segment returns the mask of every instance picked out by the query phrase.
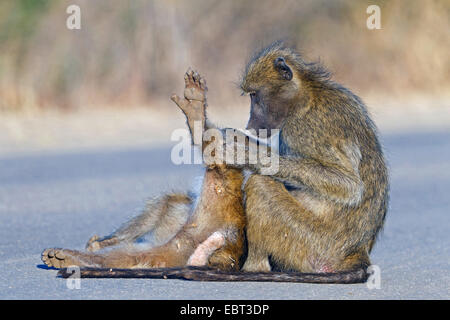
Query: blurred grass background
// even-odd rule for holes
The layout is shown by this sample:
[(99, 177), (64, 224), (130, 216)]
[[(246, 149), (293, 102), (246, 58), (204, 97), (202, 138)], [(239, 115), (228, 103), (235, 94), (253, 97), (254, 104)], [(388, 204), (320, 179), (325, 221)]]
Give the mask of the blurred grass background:
[[(335, 78), (362, 96), (379, 95), (403, 98), (418, 96), (448, 97), (450, 85), (449, 33), (450, 27), (450, 2), (446, 0), (347, 1), (343, 0), (326, 1), (318, 0), (290, 1), (254, 0), (191, 0), (187, 1), (111, 0), (0, 0), (0, 110), (54, 109), (63, 110), (90, 108), (145, 106), (164, 109), (172, 92), (181, 92), (183, 83), (182, 76), (188, 66), (193, 66), (206, 76), (212, 99), (211, 105), (221, 106), (240, 105), (239, 92), (235, 87), (245, 63), (254, 50), (279, 39), (284, 39), (296, 46), (310, 61), (319, 59), (335, 74)], [(81, 30), (67, 30), (66, 25), (66, 7), (74, 3), (81, 7)], [(369, 30), (366, 26), (366, 7), (375, 3), (381, 7), (381, 30)]]

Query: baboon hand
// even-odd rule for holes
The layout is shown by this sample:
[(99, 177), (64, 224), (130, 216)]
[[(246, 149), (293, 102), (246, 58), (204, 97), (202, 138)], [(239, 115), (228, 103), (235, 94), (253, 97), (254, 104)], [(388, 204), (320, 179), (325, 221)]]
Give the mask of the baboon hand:
[(184, 77), (185, 83), (184, 97), (188, 100), (193, 100), (205, 102), (206, 100), (206, 93), (207, 89), (205, 80), (198, 72), (193, 70), (189, 68)]
[(189, 68), (184, 77), (185, 83), (184, 98), (181, 98), (175, 94), (171, 95), (171, 100), (174, 101), (187, 117), (189, 121), (190, 120), (201, 120), (204, 115), (206, 103), (206, 94), (207, 88), (205, 79), (196, 72)]
[(195, 71), (189, 69), (184, 76), (185, 82), (184, 98), (181, 98), (174, 93), (171, 98), (183, 112), (186, 116), (189, 128), (194, 138), (194, 144), (201, 144), (201, 136), (203, 132), (198, 132), (201, 134), (199, 135), (194, 134), (194, 123), (198, 120), (201, 124), (201, 130), (203, 131), (205, 123), (206, 94), (207, 89), (205, 80)]

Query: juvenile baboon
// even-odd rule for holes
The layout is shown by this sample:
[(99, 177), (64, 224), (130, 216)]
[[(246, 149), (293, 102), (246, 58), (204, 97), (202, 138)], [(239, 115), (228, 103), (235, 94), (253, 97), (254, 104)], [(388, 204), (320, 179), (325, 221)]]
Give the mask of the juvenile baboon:
[[(279, 170), (271, 175), (261, 175), (264, 165), (259, 162), (241, 164), (227, 163), (227, 168), (236, 168), (245, 171), (244, 191), (248, 255), (241, 273), (210, 272), (207, 276), (189, 275), (186, 270), (163, 273), (165, 277), (183, 277), (192, 279), (231, 280), (328, 282), (347, 283), (364, 281), (367, 277), (366, 269), (370, 264), (369, 255), (383, 225), (388, 204), (388, 174), (375, 127), (366, 110), (364, 103), (353, 93), (330, 79), (329, 73), (319, 64), (305, 62), (299, 54), (279, 43), (275, 43), (254, 56), (247, 65), (241, 84), (242, 93), (250, 94), (251, 108), (247, 129), (279, 129)], [(151, 271), (134, 274), (144, 277), (162, 276)], [(266, 273), (272, 269), (280, 270), (285, 273)], [(205, 121), (207, 128), (214, 127), (209, 121)], [(131, 273), (119, 272), (117, 276), (125, 276)], [(108, 276), (104, 273), (91, 274), (95, 276)]]
[[(92, 252), (124, 242), (130, 243), (151, 231), (155, 231), (155, 236), (162, 244), (148, 250), (133, 251), (128, 248), (101, 254), (87, 253), (64, 249), (48, 249), (43, 252), (42, 259), (48, 266), (62, 268), (74, 265), (85, 267), (108, 268), (165, 268), (185, 266), (185, 265), (214, 267), (223, 270), (238, 270), (242, 265), (240, 259), (243, 253), (245, 220), (241, 187), (244, 180), (239, 169), (227, 168), (222, 164), (207, 165), (203, 179), (201, 190), (198, 196), (178, 194), (168, 195), (151, 202), (142, 214), (111, 235), (101, 239), (97, 236), (92, 237), (86, 246), (87, 250)], [(185, 99), (175, 96), (171, 97), (185, 113), (194, 144), (198, 145), (202, 143), (194, 138), (202, 136), (205, 124), (206, 84), (203, 78), (196, 72), (189, 70), (185, 76)], [(195, 121), (199, 121), (199, 128), (194, 128)]]

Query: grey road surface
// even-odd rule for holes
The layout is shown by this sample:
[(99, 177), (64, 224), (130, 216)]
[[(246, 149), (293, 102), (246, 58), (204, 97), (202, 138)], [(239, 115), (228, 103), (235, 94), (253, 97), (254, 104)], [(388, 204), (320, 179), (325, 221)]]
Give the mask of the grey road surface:
[(201, 169), (197, 166), (175, 166), (170, 163), (170, 148), (86, 152), (80, 153), (17, 155), (0, 158), (0, 299), (423, 299), (448, 299), (450, 284), (450, 132), (385, 135), (383, 139), (391, 173), (391, 202), (385, 227), (372, 255), (372, 263), (380, 267), (380, 289), (369, 289), (365, 284), (349, 285), (330, 285), (279, 283), (218, 283), (141, 279), (81, 279), (81, 289), (67, 289), (66, 280), (56, 277), (56, 271), (43, 268), (40, 258), (41, 251), (49, 246), (82, 249), (87, 239), (94, 234), (107, 234), (141, 209), (147, 197), (166, 191), (186, 189)]

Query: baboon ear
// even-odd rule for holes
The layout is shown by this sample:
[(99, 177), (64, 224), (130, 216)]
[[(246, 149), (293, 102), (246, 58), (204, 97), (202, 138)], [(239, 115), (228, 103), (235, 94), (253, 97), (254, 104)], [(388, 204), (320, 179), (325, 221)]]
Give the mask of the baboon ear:
[(274, 60), (274, 65), (276, 70), (280, 73), (283, 78), (287, 80), (291, 80), (293, 76), (292, 70), (289, 67), (286, 63), (284, 58), (283, 57), (279, 57)]

